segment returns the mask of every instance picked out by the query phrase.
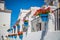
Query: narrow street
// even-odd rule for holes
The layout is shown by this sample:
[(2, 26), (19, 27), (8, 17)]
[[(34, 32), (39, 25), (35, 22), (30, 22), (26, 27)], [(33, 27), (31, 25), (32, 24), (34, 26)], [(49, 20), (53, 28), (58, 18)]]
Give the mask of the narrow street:
[(0, 40), (60, 40), (60, 0), (28, 0), (30, 1), (24, 0), (13, 0), (15, 1), (11, 0), (6, 1), (8, 0), (0, 0)]

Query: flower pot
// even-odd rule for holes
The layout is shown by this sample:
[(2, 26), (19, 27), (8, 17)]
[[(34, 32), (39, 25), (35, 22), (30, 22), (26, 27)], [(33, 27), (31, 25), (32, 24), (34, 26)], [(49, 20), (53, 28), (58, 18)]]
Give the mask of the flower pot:
[(28, 26), (28, 22), (24, 22), (24, 26)]
[(20, 25), (17, 26), (17, 31), (20, 31)]
[(19, 35), (19, 38), (22, 40), (23, 39), (23, 35)]
[(48, 14), (41, 14), (40, 13), (39, 18), (40, 16), (43, 22), (47, 22), (48, 20)]

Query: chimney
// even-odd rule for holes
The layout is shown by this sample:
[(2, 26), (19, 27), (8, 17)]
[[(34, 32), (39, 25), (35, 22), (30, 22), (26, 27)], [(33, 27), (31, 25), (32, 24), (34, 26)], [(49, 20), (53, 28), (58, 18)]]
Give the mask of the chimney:
[(5, 9), (4, 5), (4, 1), (2, 1), (0, 0), (0, 9), (3, 10)]

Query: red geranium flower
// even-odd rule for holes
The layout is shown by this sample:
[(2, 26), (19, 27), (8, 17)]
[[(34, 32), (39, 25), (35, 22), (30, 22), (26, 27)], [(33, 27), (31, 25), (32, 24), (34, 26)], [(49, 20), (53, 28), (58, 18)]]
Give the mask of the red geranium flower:
[(36, 11), (39, 13), (42, 13), (42, 9), (40, 9)]
[(46, 13), (49, 13), (50, 12), (50, 8), (49, 6), (46, 10)]
[(24, 33), (22, 32), (18, 32), (18, 35), (22, 35)]
[(48, 7), (47, 10), (50, 10), (50, 7)]
[(35, 12), (34, 16), (37, 16), (42, 13), (43, 14), (49, 13), (50, 11), (50, 7), (46, 8), (48, 9), (42, 8), (43, 9), (39, 9)]
[(46, 9), (43, 9), (42, 12), (44, 15), (46, 13)]

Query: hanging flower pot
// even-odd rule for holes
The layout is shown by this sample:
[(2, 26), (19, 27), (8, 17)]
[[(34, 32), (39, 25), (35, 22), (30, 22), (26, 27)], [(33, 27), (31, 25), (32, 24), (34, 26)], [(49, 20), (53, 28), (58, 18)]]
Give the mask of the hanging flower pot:
[(24, 26), (28, 26), (28, 22), (24, 22)]
[(17, 28), (18, 33), (20, 30), (20, 25), (18, 23)]
[(23, 39), (23, 35), (19, 35), (19, 38), (22, 40)]
[(38, 16), (42, 18), (40, 19), (45, 22), (48, 21), (48, 14), (41, 14)]
[(42, 21), (46, 22), (47, 20), (48, 22), (48, 16), (50, 12), (50, 7), (46, 8), (47, 9), (44, 8), (43, 10), (43, 8), (36, 11), (34, 15), (34, 16), (38, 16), (41, 17)]
[(17, 38), (17, 34), (12, 34), (13, 36), (13, 38)]
[(18, 35), (21, 40), (22, 40), (23, 36), (23, 32), (18, 32)]
[(28, 20), (24, 20), (24, 26), (28, 26)]

